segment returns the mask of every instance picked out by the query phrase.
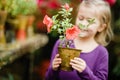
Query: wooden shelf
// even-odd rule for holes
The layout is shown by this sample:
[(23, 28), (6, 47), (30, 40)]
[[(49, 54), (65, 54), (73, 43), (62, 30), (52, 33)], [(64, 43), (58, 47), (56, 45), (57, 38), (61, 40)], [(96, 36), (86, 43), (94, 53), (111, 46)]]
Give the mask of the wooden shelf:
[(32, 53), (33, 52), (37, 49), (44, 46), (44, 44), (45, 46), (48, 41), (48, 39), (47, 35), (43, 34), (37, 34), (34, 36), (29, 38), (24, 41), (20, 42), (19, 40), (19, 42), (15, 42), (11, 44), (8, 44), (6, 50), (0, 51), (0, 68), (4, 67), (3, 66), (8, 64), (9, 63), (13, 62), (13, 61), (21, 56), (23, 56), (23, 55), (28, 53), (28, 52)]

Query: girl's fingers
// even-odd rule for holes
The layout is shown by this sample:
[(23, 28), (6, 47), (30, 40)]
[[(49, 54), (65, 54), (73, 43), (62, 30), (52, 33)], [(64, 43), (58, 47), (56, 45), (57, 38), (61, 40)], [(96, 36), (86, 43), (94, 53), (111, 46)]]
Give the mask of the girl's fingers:
[(80, 58), (75, 57), (73, 61), (76, 61), (82, 63), (85, 61)]
[(54, 59), (53, 61), (53, 65), (57, 65), (61, 63), (61, 58), (59, 58), (59, 54), (57, 54)]
[(57, 59), (54, 61), (54, 65), (59, 64), (61, 63), (61, 59)]
[(86, 68), (86, 64), (85, 61), (79, 58), (73, 58), (75, 59), (71, 60), (70, 64), (72, 67), (73, 68), (78, 71), (81, 72)]
[(80, 58), (75, 58), (71, 60), (71, 63), (77, 64), (81, 65), (86, 64), (85, 61)]
[(53, 62), (55, 64), (60, 63), (61, 62), (61, 58), (59, 58), (59, 54), (57, 54), (54, 59)]
[(58, 58), (59, 56), (59, 54), (56, 54), (55, 58)]
[(82, 72), (82, 67), (81, 69), (78, 65), (72, 64), (72, 68), (80, 72), (81, 70)]
[(56, 64), (58, 65), (54, 65), (55, 68), (59, 67), (61, 65)]
[(69, 63), (71, 64), (73, 68), (78, 69), (82, 69), (82, 66), (78, 65), (79, 64)]

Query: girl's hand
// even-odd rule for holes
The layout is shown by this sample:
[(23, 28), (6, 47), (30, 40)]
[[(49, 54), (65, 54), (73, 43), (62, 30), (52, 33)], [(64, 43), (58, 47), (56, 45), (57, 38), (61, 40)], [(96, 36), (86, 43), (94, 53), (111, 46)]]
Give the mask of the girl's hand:
[(55, 58), (53, 59), (52, 66), (53, 71), (54, 70), (58, 70), (59, 65), (60, 67), (61, 62), (61, 58), (59, 58), (59, 54), (56, 54)]
[(70, 65), (71, 65), (73, 69), (78, 70), (76, 71), (80, 72), (84, 71), (86, 67), (86, 63), (83, 59), (79, 58), (75, 58), (71, 60)]

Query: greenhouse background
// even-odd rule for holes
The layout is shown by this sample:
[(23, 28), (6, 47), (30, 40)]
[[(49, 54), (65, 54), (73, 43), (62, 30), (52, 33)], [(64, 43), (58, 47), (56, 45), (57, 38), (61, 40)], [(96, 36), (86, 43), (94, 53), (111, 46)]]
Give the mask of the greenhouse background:
[[(47, 30), (44, 24), (43, 23), (43, 19), (46, 14), (50, 16), (56, 14), (61, 5), (65, 3), (69, 3), (73, 8), (74, 12), (73, 10), (72, 16), (73, 18), (72, 22), (74, 23), (75, 21), (76, 13), (76, 9), (80, 2), (80, 0), (0, 0), (0, 22), (0, 32), (0, 42), (0, 80), (44, 80), (45, 74), (46, 71), (49, 65), (50, 58), (52, 49), (56, 40), (58, 39), (58, 34), (53, 33), (51, 34), (47, 34)], [(109, 79), (107, 80), (120, 80), (120, 0), (105, 0), (110, 3), (112, 15), (112, 27), (114, 34), (114, 38), (111, 42), (107, 47), (109, 54)], [(21, 28), (21, 26), (22, 22), (23, 24)], [(2, 19), (3, 16), (3, 21)]]

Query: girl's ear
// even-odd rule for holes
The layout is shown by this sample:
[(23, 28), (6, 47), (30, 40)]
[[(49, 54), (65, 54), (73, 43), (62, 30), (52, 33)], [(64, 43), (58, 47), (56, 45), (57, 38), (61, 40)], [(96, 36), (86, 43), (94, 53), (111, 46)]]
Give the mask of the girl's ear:
[(98, 30), (98, 32), (101, 32), (106, 28), (106, 24), (102, 24)]

